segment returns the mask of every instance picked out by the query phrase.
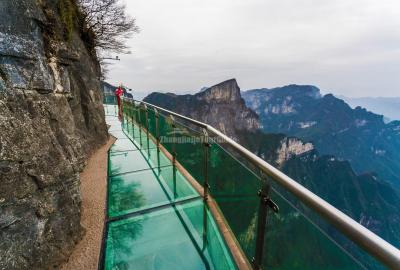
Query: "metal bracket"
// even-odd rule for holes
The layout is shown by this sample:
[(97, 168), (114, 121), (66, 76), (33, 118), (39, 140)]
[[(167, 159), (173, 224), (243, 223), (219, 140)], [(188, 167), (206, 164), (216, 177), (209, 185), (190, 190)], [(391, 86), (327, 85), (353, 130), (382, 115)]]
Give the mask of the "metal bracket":
[(274, 213), (278, 213), (279, 212), (279, 208), (277, 204), (266, 194), (261, 190), (258, 191), (258, 196), (263, 198), (264, 205), (267, 206), (272, 209)]

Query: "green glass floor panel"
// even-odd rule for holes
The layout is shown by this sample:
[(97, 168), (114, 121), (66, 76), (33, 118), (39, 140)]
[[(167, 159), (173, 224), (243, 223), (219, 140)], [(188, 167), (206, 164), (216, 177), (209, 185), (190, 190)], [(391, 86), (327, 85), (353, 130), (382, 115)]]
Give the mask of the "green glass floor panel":
[(128, 138), (127, 137), (123, 131), (122, 130), (110, 129), (109, 132), (111, 135), (118, 139), (124, 138)]
[(118, 109), (117, 105), (103, 105), (104, 107), (104, 111), (106, 116), (108, 116), (117, 115), (118, 113)]
[(121, 125), (119, 121), (109, 121), (105, 123), (110, 126), (109, 129), (109, 131), (123, 130), (121, 129)]
[[(203, 225), (203, 216), (193, 216), (192, 212), (200, 213), (203, 209), (203, 204), (201, 200), (173, 207), (169, 207), (146, 214), (109, 223), (105, 259), (105, 269), (155, 269), (159, 270), (200, 269), (235, 269), (232, 261), (221, 238), (213, 239), (220, 243), (211, 249), (207, 248), (203, 251), (202, 235), (194, 228)], [(225, 250), (219, 250), (215, 255), (208, 252), (215, 252), (217, 247), (221, 247)], [(215, 230), (215, 227), (211, 226), (206, 228), (210, 233)], [(189, 211), (189, 216), (185, 213)], [(191, 216), (196, 218), (191, 219)]]
[[(202, 201), (193, 202), (178, 206), (177, 208), (184, 212), (183, 219), (187, 219), (187, 223), (189, 223), (193, 226), (191, 229), (196, 231), (196, 234), (202, 237), (195, 237), (198, 244), (202, 249), (210, 264), (210, 268), (221, 270), (230, 269), (237, 269), (232, 257), (223, 239), (212, 215)], [(206, 240), (204, 243), (204, 236), (206, 236)], [(204, 223), (207, 226), (204, 228)]]
[(112, 152), (129, 151), (138, 150), (138, 148), (129, 140), (131, 139), (126, 138), (124, 139), (117, 139), (114, 143), (110, 150)]
[(108, 189), (109, 190), (108, 209), (108, 213), (110, 217), (115, 217), (143, 209), (155, 207), (169, 202), (169, 200), (157, 179), (157, 178), (152, 170), (147, 170), (110, 177)]
[(110, 152), (109, 169), (109, 176), (125, 173), (148, 169), (151, 169), (148, 163), (140, 151), (128, 151), (126, 152)]
[(106, 116), (105, 120), (107, 124), (117, 124), (118, 122), (119, 126), (121, 126), (120, 122), (118, 118), (119, 117), (113, 116)]
[(149, 140), (147, 140), (147, 138), (146, 133), (142, 131), (141, 136), (136, 136), (135, 134), (134, 140), (136, 144), (140, 146), (143, 150), (145, 150), (149, 148), (156, 148), (156, 144), (149, 138)]
[(192, 186), (190, 185), (182, 174), (172, 166), (166, 166), (168, 167), (163, 167), (159, 169), (155, 169), (156, 175), (160, 180), (172, 201), (174, 201), (191, 197), (199, 196)]
[(143, 138), (147, 135), (142, 131), (141, 130), (141, 135), (138, 128), (136, 127), (132, 128), (131, 126), (128, 128), (124, 128), (125, 133), (128, 137), (139, 141), (139, 138), (143, 137)]
[(151, 167), (156, 168), (161, 167), (168, 166), (172, 165), (172, 161), (171, 161), (164, 155), (162, 151), (158, 151), (155, 145), (153, 146), (155, 147), (148, 149), (143, 149), (142, 147), (142, 152), (146, 158), (149, 162), (151, 166)]
[(141, 171), (109, 177), (109, 192), (108, 211), (110, 217), (115, 217), (141, 210), (155, 207), (166, 204), (170, 202), (175, 202), (186, 199), (194, 198), (200, 196), (179, 172), (176, 172), (174, 177), (173, 166), (168, 167), (163, 167), (159, 169)]

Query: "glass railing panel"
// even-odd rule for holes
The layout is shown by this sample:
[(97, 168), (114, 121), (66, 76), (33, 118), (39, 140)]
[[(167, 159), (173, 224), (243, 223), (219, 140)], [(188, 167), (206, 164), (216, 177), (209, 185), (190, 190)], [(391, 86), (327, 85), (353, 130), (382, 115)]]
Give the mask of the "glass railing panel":
[(365, 269), (363, 265), (354, 258), (324, 230), (315, 224), (293, 205), (273, 189), (271, 189), (270, 194), (271, 199), (279, 206), (279, 213), (268, 212), (268, 221), (266, 229), (266, 235), (264, 243), (265, 247), (264, 249), (263, 266), (266, 269), (359, 269)]
[(117, 104), (116, 96), (114, 95), (104, 95), (103, 98), (103, 104), (107, 104), (112, 105)]
[(205, 174), (205, 148), (204, 137), (203, 133), (197, 131), (179, 122), (175, 122), (175, 143), (176, 159), (189, 173), (199, 184), (203, 186)]
[(153, 108), (148, 108), (148, 121), (149, 133), (154, 137), (152, 138), (156, 139), (156, 125), (157, 127), (156, 120), (156, 114)]
[(223, 215), (249, 261), (254, 257), (258, 216), (258, 211), (260, 199), (258, 193), (261, 187), (261, 180), (252, 172), (215, 142), (211, 140), (211, 146), (209, 152), (209, 178), (210, 194), (216, 201)]
[[(326, 221), (313, 210), (302, 203), (291, 194), (284, 190), (274, 183), (274, 196), (285, 205), (287, 210), (286, 213), (297, 213), (302, 215), (302, 220), (307, 220), (309, 227), (313, 227), (320, 232), (320, 239), (325, 239), (324, 245), (320, 245), (323, 247), (328, 247), (333, 244), (339, 248), (334, 251), (336, 252), (341, 251), (341, 257), (345, 257), (350, 258), (354, 264), (348, 263), (349, 266), (356, 265), (360, 267), (354, 269), (376, 269), (386, 269), (383, 265), (365, 251), (359, 247), (346, 236), (344, 235), (333, 226)], [(335, 255), (332, 248), (330, 249), (326, 248), (327, 251), (332, 250), (332, 254), (327, 254), (326, 262), (331, 257)], [(343, 264), (347, 262), (343, 260)], [(325, 243), (326, 242), (332, 242), (330, 243)]]
[(173, 151), (173, 140), (174, 134), (173, 121), (170, 117), (160, 113), (159, 116), (159, 126), (160, 142), (164, 148), (170, 152), (171, 154)]

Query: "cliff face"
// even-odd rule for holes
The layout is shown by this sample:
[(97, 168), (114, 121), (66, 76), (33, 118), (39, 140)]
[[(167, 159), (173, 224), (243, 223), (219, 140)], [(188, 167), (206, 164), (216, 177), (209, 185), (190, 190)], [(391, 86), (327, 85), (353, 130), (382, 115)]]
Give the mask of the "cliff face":
[(108, 136), (104, 118), (99, 80), (99, 67), (95, 58), (81, 38), (79, 30), (74, 25), (71, 32), (59, 12), (73, 12), (73, 8), (62, 10), (62, 2), (75, 3), (71, 1), (1, 0), (0, 5), (0, 207), (0, 269), (42, 269), (54, 267), (67, 258), (76, 242), (81, 238), (83, 231), (80, 225), (80, 208), (79, 173), (82, 169), (89, 154), (105, 142)]
[(221, 131), (230, 136), (236, 136), (236, 131), (239, 130), (255, 131), (259, 128), (258, 115), (246, 107), (245, 103), (241, 96), (239, 87), (235, 79), (231, 79), (206, 89), (194, 95), (181, 95), (153, 93), (146, 97), (144, 101), (157, 105), (164, 108), (172, 110), (178, 113), (209, 124), (217, 128)]

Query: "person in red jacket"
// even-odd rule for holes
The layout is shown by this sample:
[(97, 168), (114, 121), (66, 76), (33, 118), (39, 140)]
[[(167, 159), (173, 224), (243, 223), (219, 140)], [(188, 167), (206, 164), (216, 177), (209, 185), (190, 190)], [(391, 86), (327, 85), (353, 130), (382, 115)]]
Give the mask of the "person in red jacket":
[(118, 116), (120, 120), (122, 118), (121, 111), (121, 96), (122, 96), (124, 92), (121, 86), (121, 85), (115, 90), (116, 100), (117, 98), (118, 112)]

